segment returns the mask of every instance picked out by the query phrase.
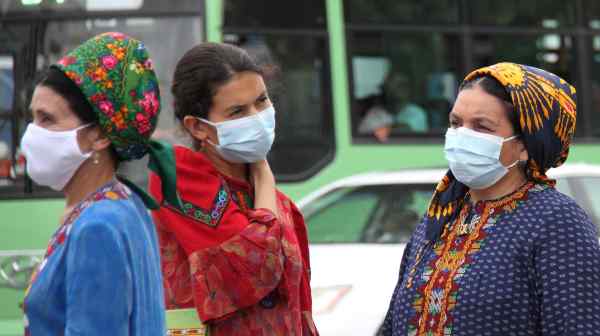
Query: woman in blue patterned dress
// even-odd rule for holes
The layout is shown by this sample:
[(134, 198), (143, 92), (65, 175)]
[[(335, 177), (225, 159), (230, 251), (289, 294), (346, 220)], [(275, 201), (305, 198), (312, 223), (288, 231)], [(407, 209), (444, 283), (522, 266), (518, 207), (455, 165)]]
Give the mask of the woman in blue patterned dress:
[(43, 261), (33, 276), (24, 304), (26, 335), (112, 335), (164, 336), (165, 332), (161, 271), (156, 234), (146, 206), (157, 207), (153, 201), (131, 183), (116, 177), (115, 172), (120, 161), (139, 159), (148, 152), (155, 166), (161, 166), (161, 147), (148, 140), (156, 124), (160, 107), (157, 81), (147, 52), (142, 43), (120, 33), (106, 33), (93, 38), (78, 47), (50, 68), (36, 88), (30, 105), (33, 121), (28, 126), (21, 143), (27, 162), (28, 173), (35, 182), (63, 192), (66, 199), (66, 206), (60, 225), (50, 241)]
[(562, 79), (541, 69), (512, 63), (501, 63), (472, 72), (466, 77), (450, 115), (450, 127), (446, 133), (445, 154), (451, 168), (437, 187), (422, 224), (418, 226), (404, 252), (399, 277), (381, 333), (385, 335), (478, 335), (600, 335), (600, 251), (596, 227), (580, 207), (571, 199), (555, 190), (553, 181), (546, 177), (547, 170), (561, 165), (567, 158), (576, 120), (575, 89)]

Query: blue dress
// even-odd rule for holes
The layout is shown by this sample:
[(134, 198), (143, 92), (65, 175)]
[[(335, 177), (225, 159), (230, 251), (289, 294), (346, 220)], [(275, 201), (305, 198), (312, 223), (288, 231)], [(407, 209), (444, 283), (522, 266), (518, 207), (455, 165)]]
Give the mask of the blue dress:
[(600, 250), (596, 228), (581, 208), (571, 199), (550, 187), (528, 183), (512, 194), (499, 200), (472, 203), (466, 198), (457, 217), (444, 230), (440, 239), (435, 243), (426, 241), (424, 224), (417, 228), (404, 253), (399, 278), (382, 330), (382, 335), (429, 335), (483, 336), (534, 335), (544, 336), (559, 335), (600, 335)]
[(118, 336), (123, 335), (164, 336), (166, 332), (160, 263), (157, 241), (152, 221), (140, 199), (121, 183), (114, 181), (103, 187), (88, 197), (73, 210), (51, 239), (44, 260), (34, 275), (24, 303), (26, 335), (40, 336), (49, 335), (83, 335), (87, 336), (102, 335)]

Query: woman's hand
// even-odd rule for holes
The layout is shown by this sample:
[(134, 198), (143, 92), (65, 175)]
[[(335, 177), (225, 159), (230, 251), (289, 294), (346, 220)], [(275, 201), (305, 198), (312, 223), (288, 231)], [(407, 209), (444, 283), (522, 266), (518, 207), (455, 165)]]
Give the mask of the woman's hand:
[(276, 198), (275, 180), (274, 176), (267, 161), (266, 160), (262, 160), (255, 163), (250, 163), (250, 178), (251, 182), (254, 186), (255, 192), (255, 208), (265, 208), (271, 210), (278, 218), (277, 196)]

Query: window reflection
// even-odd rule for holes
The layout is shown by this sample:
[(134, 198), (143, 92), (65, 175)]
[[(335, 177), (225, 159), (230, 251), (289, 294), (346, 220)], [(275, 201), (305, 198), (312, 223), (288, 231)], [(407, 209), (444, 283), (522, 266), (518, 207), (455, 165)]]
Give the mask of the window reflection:
[(157, 12), (183, 12), (200, 13), (202, 8), (202, 2), (198, 0), (177, 0), (175, 7), (171, 1), (153, 0), (121, 0), (117, 1), (101, 0), (31, 0), (27, 1), (23, 0), (2, 0), (0, 3), (0, 16), (21, 15), (30, 15), (31, 13), (42, 12), (46, 15), (51, 15), (59, 13), (78, 13), (112, 11), (129, 11), (142, 13)]
[(402, 0), (404, 1), (392, 0), (366, 1), (361, 0), (346, 0), (343, 7), (346, 8), (347, 22), (351, 24), (374, 24), (378, 25), (403, 23), (424, 24), (457, 23), (459, 16), (459, 1), (453, 0)]
[[(563, 78), (576, 87), (579, 85), (577, 75), (577, 59), (575, 51), (575, 41), (572, 36), (560, 34), (546, 34), (529, 36), (517, 35), (485, 35), (481, 34), (474, 37), (473, 59), (475, 68), (492, 64), (503, 61), (507, 61), (534, 66), (551, 72)], [(580, 126), (588, 121), (585, 114), (579, 112), (577, 121)], [(578, 127), (575, 135), (581, 135), (585, 131), (585, 127)], [(581, 98), (577, 96), (579, 107)]]
[(584, 8), (584, 16), (585, 26), (594, 29), (600, 29), (600, 2), (596, 0), (582, 0)]
[(333, 127), (329, 111), (329, 92), (326, 43), (323, 38), (307, 36), (255, 34), (229, 34), (227, 39), (248, 51), (266, 71), (267, 80), (277, 113), (277, 136), (269, 157), (271, 164), (279, 179), (295, 179), (301, 174), (309, 174), (317, 169), (322, 160), (333, 152)]
[(468, 7), (472, 23), (478, 25), (524, 26), (547, 28), (555, 28), (575, 25), (576, 20), (576, 14), (575, 1), (537, 0), (530, 0), (526, 1), (518, 0), (505, 0), (501, 1), (493, 0), (477, 0), (468, 2)]
[(8, 55), (0, 55), (0, 187), (10, 185), (12, 185), (15, 177), (15, 172), (13, 168), (13, 156), (12, 149), (13, 145), (12, 130), (12, 124), (13, 120), (11, 115), (13, 107), (14, 91), (14, 76), (13, 65), (14, 67), (13, 57)]
[(241, 46), (262, 65), (267, 72), (269, 91), (277, 112), (277, 135), (269, 156), (269, 162), (278, 181), (286, 182), (304, 180), (314, 175), (334, 158), (334, 130), (332, 114), (328, 44), (326, 28), (326, 2), (321, 0), (295, 1), (263, 0), (252, 1), (240, 0), (225, 0), (224, 5), (224, 41)]
[(226, 0), (224, 2), (225, 22), (225, 26), (230, 27), (257, 27), (261, 29), (267, 28), (282, 29), (296, 29), (301, 28), (312, 29), (325, 27), (325, 6), (324, 1), (320, 0), (287, 1), (275, 0)]
[[(302, 210), (305, 216), (310, 238), (312, 243), (406, 243), (426, 210), (434, 185), (426, 184), (409, 185), (395, 184), (388, 185), (371, 185), (355, 187), (345, 187), (334, 190), (307, 204)], [(340, 227), (339, 222), (344, 220), (344, 225)]]
[(579, 179), (579, 183), (585, 191), (587, 198), (587, 203), (584, 207), (592, 219), (596, 223), (600, 226), (600, 177), (583, 177)]
[(591, 127), (589, 127), (590, 134), (588, 135), (595, 137), (600, 137), (600, 35), (592, 37), (592, 58), (590, 67), (591, 95), (591, 112), (589, 115)]
[(372, 34), (356, 33), (352, 42), (353, 50), (352, 62), (355, 132), (360, 137), (371, 137), (380, 142), (387, 142), (396, 135), (411, 134), (415, 135), (440, 134), (447, 126), (448, 121), (447, 116), (455, 98), (461, 57), (459, 57), (458, 38), (452, 35), (438, 33), (430, 34)]

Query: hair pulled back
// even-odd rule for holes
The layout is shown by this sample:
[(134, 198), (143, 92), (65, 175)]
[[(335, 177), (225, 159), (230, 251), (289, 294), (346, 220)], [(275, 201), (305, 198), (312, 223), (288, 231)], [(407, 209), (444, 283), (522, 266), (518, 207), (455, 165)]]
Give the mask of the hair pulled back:
[(202, 43), (187, 51), (177, 64), (175, 69), (171, 91), (174, 97), (174, 107), (175, 115), (181, 122), (187, 115), (203, 118), (207, 118), (215, 95), (218, 88), (229, 81), (235, 74), (248, 71), (263, 75), (263, 71), (247, 52), (240, 48), (229, 44), (219, 43)]

